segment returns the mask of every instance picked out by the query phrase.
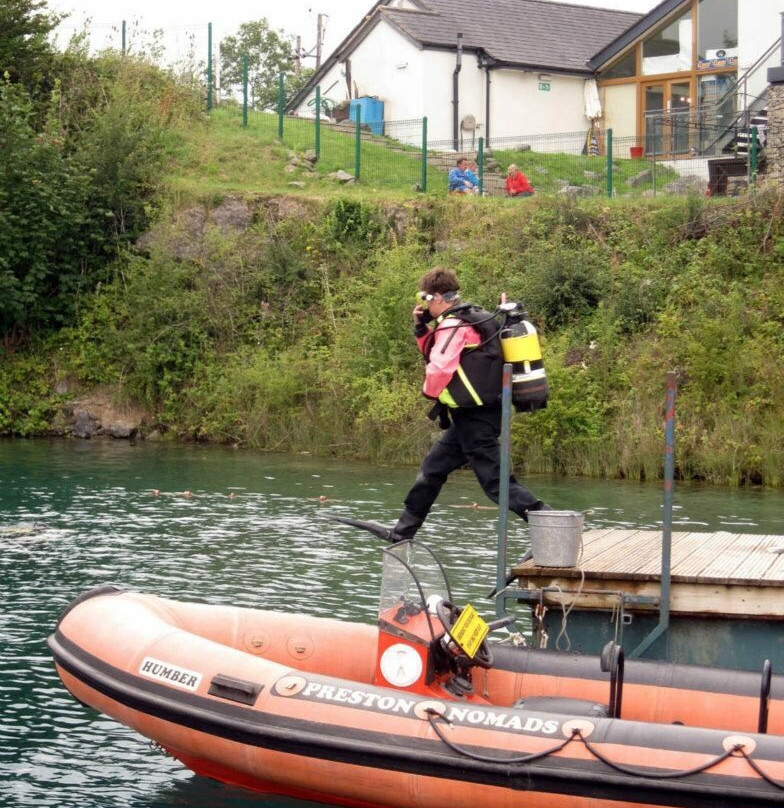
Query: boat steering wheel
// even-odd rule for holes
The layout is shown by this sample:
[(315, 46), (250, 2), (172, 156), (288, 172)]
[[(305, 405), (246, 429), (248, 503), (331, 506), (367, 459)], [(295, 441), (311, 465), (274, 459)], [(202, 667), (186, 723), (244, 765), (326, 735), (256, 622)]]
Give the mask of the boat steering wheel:
[[(464, 665), (470, 666), (475, 665), (487, 669), (492, 668), (494, 661), (493, 653), (485, 637), (472, 659), (453, 640), (450, 650), (457, 659)], [(463, 610), (446, 600), (440, 600), (436, 605), (436, 613), (446, 633), (451, 637), (450, 631)]]

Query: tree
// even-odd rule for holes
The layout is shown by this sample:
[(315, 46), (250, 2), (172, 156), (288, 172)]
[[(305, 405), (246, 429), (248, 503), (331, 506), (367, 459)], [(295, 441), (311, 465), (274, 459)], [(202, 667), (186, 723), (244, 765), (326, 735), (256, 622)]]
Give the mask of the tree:
[(249, 101), (254, 109), (276, 109), (278, 102), (278, 78), (280, 73), (289, 74), (293, 73), (294, 59), (292, 43), (292, 37), (281, 30), (277, 31), (271, 29), (265, 18), (245, 23), (240, 26), (236, 35), (223, 39), (220, 50), (223, 82), (232, 88), (241, 90), (243, 78), (243, 55), (248, 57)]
[(0, 319), (0, 334), (8, 343), (36, 327), (61, 325), (68, 317), (74, 306), (76, 292), (82, 287), (92, 247), (90, 215), (86, 208), (89, 178), (72, 159), (63, 153), (62, 141), (53, 125), (39, 133), (34, 127), (34, 108), (27, 91), (21, 84), (0, 83), (0, 142), (4, 143), (0, 157)]
[(24, 83), (32, 92), (43, 82), (51, 68), (53, 50), (49, 42), (49, 35), (64, 17), (48, 12), (45, 0), (1, 0), (0, 5), (0, 79), (7, 73), (10, 81)]

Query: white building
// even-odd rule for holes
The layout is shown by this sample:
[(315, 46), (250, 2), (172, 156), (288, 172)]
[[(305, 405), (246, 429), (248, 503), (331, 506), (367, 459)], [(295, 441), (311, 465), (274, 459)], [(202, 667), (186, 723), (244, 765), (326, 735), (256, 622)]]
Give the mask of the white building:
[[(469, 136), (498, 137), (558, 132), (585, 132), (588, 123), (584, 113), (584, 84), (594, 76), (586, 61), (640, 19), (639, 14), (533, 0), (487, 0), (479, 5), (471, 0), (380, 0), (326, 61), (307, 86), (292, 101), (288, 110), (301, 115), (312, 115), (315, 87), (320, 84), (322, 96), (336, 102), (363, 96), (374, 96), (384, 103), (384, 121), (398, 121), (428, 117), (428, 142), (449, 144)], [(464, 128), (473, 119), (477, 129)]]
[(604, 114), (604, 126), (612, 128), (616, 136), (634, 136), (650, 150), (654, 145), (658, 153), (678, 154), (697, 151), (724, 127), (737, 126), (737, 120), (747, 112), (764, 114), (766, 102), (767, 68), (780, 62), (781, 15), (784, 11), (784, 0), (664, 0), (591, 59), (589, 64), (596, 72)]
[[(312, 116), (315, 87), (334, 103), (365, 96), (381, 100), (385, 122), (428, 118), (428, 143), (446, 148), (464, 149), (466, 140), (482, 136), (492, 146), (501, 140), (557, 133), (583, 133), (574, 139), (581, 145), (592, 118), (600, 112), (599, 125), (659, 153), (695, 153), (694, 120), (708, 127), (728, 123), (733, 114), (748, 107), (763, 109), (768, 66), (780, 63), (778, 48), (784, 0), (664, 0), (645, 14), (540, 0), (428, 0), (379, 0), (289, 105), (289, 112)], [(722, 114), (708, 120), (704, 111), (722, 101)], [(599, 110), (585, 100), (596, 96), (594, 82), (598, 83)], [(390, 126), (386, 133), (413, 142)]]

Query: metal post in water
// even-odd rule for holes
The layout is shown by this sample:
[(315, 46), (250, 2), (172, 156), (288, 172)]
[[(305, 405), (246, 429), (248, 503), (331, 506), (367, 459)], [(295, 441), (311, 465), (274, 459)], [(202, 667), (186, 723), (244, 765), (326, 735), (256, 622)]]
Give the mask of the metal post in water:
[(630, 656), (635, 657), (641, 656), (656, 640), (668, 630), (670, 615), (671, 563), (672, 523), (675, 459), (675, 401), (677, 386), (677, 375), (673, 370), (667, 373), (666, 385), (664, 495), (663, 506), (662, 550), (659, 622), (653, 630), (634, 650)]
[[(511, 436), (511, 404), (512, 366), (509, 362), (503, 365), (502, 386), (502, 414), (500, 440), (500, 462), (498, 538), (496, 581), (496, 592), (501, 593), (506, 585), (507, 534), (508, 520), (510, 464)], [(505, 598), (501, 596), (496, 598), (496, 617), (501, 618), (506, 616)]]

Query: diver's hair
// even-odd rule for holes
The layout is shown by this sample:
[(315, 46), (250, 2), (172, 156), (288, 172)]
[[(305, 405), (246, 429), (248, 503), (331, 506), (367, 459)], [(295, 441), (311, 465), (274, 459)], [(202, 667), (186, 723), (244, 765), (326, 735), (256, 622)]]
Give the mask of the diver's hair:
[(431, 294), (438, 293), (444, 295), (450, 293), (455, 293), (460, 289), (457, 277), (454, 272), (438, 265), (432, 269), (421, 277), (419, 283), (419, 289), (424, 292)]

